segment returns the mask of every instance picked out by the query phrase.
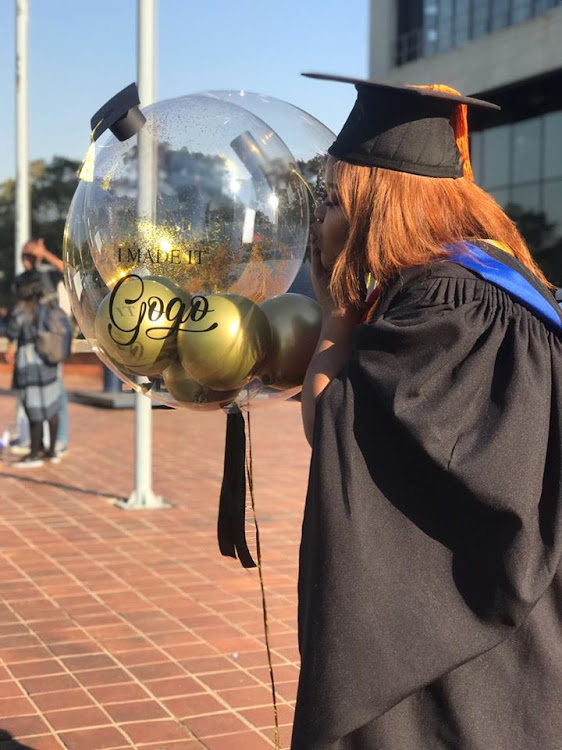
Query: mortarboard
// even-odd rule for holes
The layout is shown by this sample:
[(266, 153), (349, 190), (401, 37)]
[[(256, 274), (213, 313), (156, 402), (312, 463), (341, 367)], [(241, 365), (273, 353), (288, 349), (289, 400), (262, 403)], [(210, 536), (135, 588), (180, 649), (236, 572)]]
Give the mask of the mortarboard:
[(431, 177), (472, 177), (468, 152), (467, 105), (499, 110), (497, 105), (460, 94), (446, 86), (423, 87), (407, 85), (396, 85), (321, 73), (302, 73), (306, 77), (354, 84), (358, 93), (356, 103), (336, 140), (328, 150), (329, 154), (348, 163), (365, 166), (374, 166)]
[(136, 84), (132, 83), (120, 91), (107, 102), (95, 113), (91, 119), (92, 139), (96, 140), (109, 128), (119, 141), (124, 141), (141, 130), (146, 120), (139, 108), (140, 101)]

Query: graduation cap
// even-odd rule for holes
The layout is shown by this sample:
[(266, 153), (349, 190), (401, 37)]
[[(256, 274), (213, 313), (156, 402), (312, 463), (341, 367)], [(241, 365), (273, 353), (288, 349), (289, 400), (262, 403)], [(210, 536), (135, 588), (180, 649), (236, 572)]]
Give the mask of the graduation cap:
[(132, 83), (120, 91), (101, 107), (93, 116), (90, 123), (93, 141), (97, 140), (108, 128), (120, 141), (124, 141), (139, 132), (147, 120), (139, 109), (140, 101), (136, 84)]
[(338, 159), (355, 165), (374, 166), (431, 177), (465, 177), (472, 179), (468, 143), (467, 106), (473, 106), (499, 110), (498, 105), (463, 95), (445, 85), (423, 86), (385, 84), (373, 81), (319, 73), (302, 73), (306, 77), (354, 84), (358, 93), (356, 102), (347, 120), (328, 153)]

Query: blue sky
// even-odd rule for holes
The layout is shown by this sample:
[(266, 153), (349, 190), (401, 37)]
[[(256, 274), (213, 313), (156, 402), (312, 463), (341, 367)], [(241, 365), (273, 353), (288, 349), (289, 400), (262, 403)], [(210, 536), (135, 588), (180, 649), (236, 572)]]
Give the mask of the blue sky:
[[(335, 131), (340, 129), (355, 99), (353, 87), (301, 78), (300, 72), (307, 70), (338, 73), (363, 77), (368, 75), (368, 44), (369, 0), (285, 0), (270, 3), (257, 0), (158, 0), (158, 100), (206, 90), (239, 89), (276, 96), (304, 109)], [(81, 160), (88, 145), (90, 116), (111, 96), (136, 78), (136, 0), (30, 0), (29, 41), (29, 84), (30, 100), (29, 159), (50, 159), (54, 154)], [(0, 0), (0, 100), (3, 108), (0, 123), (0, 182), (15, 175), (15, 0)]]

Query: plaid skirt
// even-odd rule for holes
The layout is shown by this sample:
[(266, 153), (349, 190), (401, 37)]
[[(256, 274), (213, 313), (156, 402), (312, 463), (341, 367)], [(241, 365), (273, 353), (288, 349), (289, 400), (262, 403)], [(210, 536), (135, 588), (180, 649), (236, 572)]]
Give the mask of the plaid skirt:
[(13, 387), (17, 390), (23, 406), (30, 423), (37, 423), (49, 419), (58, 413), (61, 389), (58, 380), (58, 367), (44, 363), (36, 351), (34, 343), (19, 344), (16, 356)]

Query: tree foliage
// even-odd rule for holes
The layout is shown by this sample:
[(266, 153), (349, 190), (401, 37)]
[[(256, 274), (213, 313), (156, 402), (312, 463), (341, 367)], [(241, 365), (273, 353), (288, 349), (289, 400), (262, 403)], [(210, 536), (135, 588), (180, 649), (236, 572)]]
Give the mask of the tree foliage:
[[(62, 243), (64, 226), (72, 198), (78, 183), (77, 172), (80, 163), (63, 157), (56, 156), (48, 163), (42, 160), (31, 162), (29, 172), (31, 188), (31, 233), (33, 238), (43, 237), (47, 248), (60, 257), (62, 253)], [(15, 208), (15, 180), (9, 179), (0, 184), (0, 306), (7, 306), (10, 301), (10, 291), (14, 274)]]

